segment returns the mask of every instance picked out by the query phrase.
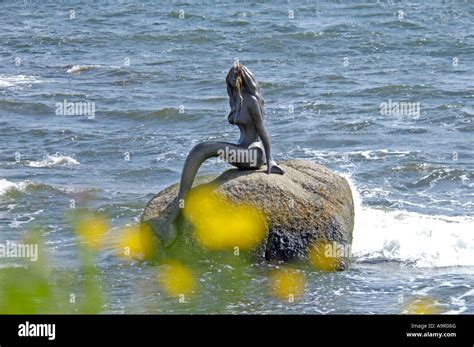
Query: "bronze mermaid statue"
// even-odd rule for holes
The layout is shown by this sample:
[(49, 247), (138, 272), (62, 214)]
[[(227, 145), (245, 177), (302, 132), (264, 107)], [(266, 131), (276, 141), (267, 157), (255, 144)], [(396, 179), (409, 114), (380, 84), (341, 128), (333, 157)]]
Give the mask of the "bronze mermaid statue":
[(262, 165), (266, 163), (266, 174), (284, 174), (284, 172), (273, 159), (271, 150), (270, 137), (264, 125), (264, 102), (259, 85), (251, 71), (240, 63), (235, 63), (229, 71), (226, 78), (227, 90), (231, 110), (228, 116), (229, 123), (238, 126), (240, 131), (240, 138), (236, 144), (226, 142), (208, 141), (197, 144), (190, 152), (187, 157), (182, 172), (178, 196), (174, 203), (171, 213), (168, 218), (164, 219), (159, 217), (151, 219), (145, 222), (161, 240), (164, 247), (171, 245), (177, 237), (176, 223), (180, 213), (182, 202), (192, 185), (199, 168), (205, 160), (214, 157), (219, 157), (230, 164), (242, 170), (255, 170), (260, 169)]

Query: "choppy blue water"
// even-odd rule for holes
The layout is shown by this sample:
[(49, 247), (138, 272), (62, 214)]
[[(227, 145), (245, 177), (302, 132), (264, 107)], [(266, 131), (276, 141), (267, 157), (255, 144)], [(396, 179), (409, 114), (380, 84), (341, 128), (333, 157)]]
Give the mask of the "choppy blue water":
[[(224, 77), (236, 57), (253, 71), (262, 88), (266, 107), (266, 121), (277, 160), (301, 158), (321, 163), (349, 178), (356, 201), (356, 224), (353, 249), (355, 262), (347, 272), (332, 274), (306, 272), (307, 286), (305, 295), (294, 304), (279, 303), (264, 290), (270, 265), (258, 264), (247, 270), (253, 284), (244, 294), (230, 292), (218, 306), (210, 293), (219, 290), (215, 274), (232, 270), (213, 265), (202, 282), (204, 289), (196, 296), (194, 305), (175, 305), (158, 290), (153, 279), (155, 269), (143, 264), (125, 265), (107, 250), (98, 257), (108, 301), (105, 312), (400, 313), (400, 297), (433, 297), (442, 313), (474, 313), (473, 125), (474, 107), (474, 4), (469, 1), (396, 1), (296, 3), (212, 3), (200, 1), (166, 3), (111, 1), (106, 2), (22, 1), (0, 4), (0, 240), (14, 240), (33, 226), (43, 227), (54, 268), (76, 267), (76, 238), (63, 215), (69, 210), (70, 199), (85, 191), (91, 197), (90, 206), (111, 217), (110, 238), (123, 225), (136, 223), (146, 202), (161, 189), (178, 180), (185, 157), (194, 144), (207, 140), (237, 141), (238, 132), (226, 119), (229, 109)], [(57, 104), (65, 101), (95, 103), (95, 118), (79, 115), (57, 115)], [(419, 103), (419, 113), (381, 113), (381, 105), (391, 102)], [(225, 164), (208, 161), (200, 173), (221, 172)]]

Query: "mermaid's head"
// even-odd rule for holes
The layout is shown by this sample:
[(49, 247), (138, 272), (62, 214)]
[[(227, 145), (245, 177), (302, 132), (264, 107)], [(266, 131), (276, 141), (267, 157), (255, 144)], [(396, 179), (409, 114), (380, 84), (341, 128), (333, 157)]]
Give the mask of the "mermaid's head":
[[(243, 99), (242, 94), (245, 93), (249, 94), (253, 96), (258, 100), (262, 117), (264, 114), (264, 101), (261, 92), (260, 88), (252, 72), (248, 68), (243, 65), (239, 63), (234, 63), (228, 73), (226, 78), (227, 90), (230, 100), (230, 104), (233, 111), (237, 109), (242, 105)], [(235, 93), (238, 93), (240, 101), (240, 105), (234, 105), (234, 97)]]

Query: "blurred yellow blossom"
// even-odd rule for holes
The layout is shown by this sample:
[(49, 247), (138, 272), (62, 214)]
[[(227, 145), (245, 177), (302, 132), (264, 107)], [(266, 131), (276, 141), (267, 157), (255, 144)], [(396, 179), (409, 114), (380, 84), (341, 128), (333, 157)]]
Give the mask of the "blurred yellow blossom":
[(184, 295), (188, 296), (192, 294), (195, 290), (197, 286), (197, 281), (193, 273), (189, 268), (182, 264), (173, 260), (162, 267), (160, 267), (161, 269), (158, 279), (160, 285), (165, 291), (169, 296), (179, 296)]
[(317, 270), (328, 271), (330, 272), (339, 270), (342, 265), (342, 259), (339, 257), (337, 252), (334, 248), (334, 243), (327, 241), (321, 240), (317, 240), (310, 245), (308, 251), (308, 258), (310, 262)]
[(105, 234), (108, 229), (108, 224), (107, 219), (103, 215), (96, 213), (89, 213), (84, 215), (80, 215), (76, 221), (75, 225), (75, 229), (76, 233), (89, 249), (96, 250), (100, 248)]
[(436, 305), (436, 301), (430, 297), (423, 297), (421, 298), (413, 299), (408, 302), (403, 311), (404, 313), (421, 315), (424, 314), (440, 314), (441, 312), (440, 308)]
[[(142, 238), (140, 234), (140, 225), (132, 225), (124, 228), (120, 230), (118, 238), (118, 255), (125, 259), (131, 259), (139, 257), (143, 257), (145, 252), (143, 248), (148, 246), (142, 242)], [(151, 241), (149, 239), (146, 243)]]
[(238, 205), (234, 204), (229, 200), (214, 192), (212, 186), (201, 186), (190, 191), (185, 202), (184, 215), (193, 224), (195, 236), (200, 244), (205, 247), (212, 250), (229, 250), (237, 247), (242, 250), (249, 250), (256, 247), (263, 239), (266, 233), (266, 225), (264, 215), (257, 209), (249, 205), (240, 204)]
[(304, 277), (302, 274), (290, 268), (281, 268), (273, 271), (271, 278), (271, 294), (280, 300), (284, 301), (293, 302), (295, 299), (303, 294), (305, 284)]

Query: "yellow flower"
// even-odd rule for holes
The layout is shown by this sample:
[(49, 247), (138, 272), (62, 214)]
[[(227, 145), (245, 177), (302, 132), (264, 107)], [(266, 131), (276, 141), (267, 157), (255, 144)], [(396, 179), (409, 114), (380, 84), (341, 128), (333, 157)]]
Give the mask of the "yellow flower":
[(405, 312), (409, 314), (416, 314), (420, 315), (425, 314), (439, 314), (441, 313), (439, 307), (436, 306), (436, 304), (435, 300), (429, 297), (424, 297), (422, 298), (414, 299), (409, 302), (407, 306), (406, 304)]
[(143, 255), (143, 248), (140, 236), (140, 230), (139, 226), (134, 226), (124, 227), (119, 233), (118, 242), (118, 255), (123, 258), (128, 259), (138, 257)]
[(341, 259), (342, 258), (338, 257), (336, 249), (334, 249), (335, 244), (327, 241), (317, 240), (310, 245), (308, 252), (308, 258), (311, 264), (318, 270), (329, 271), (329, 272), (336, 271), (341, 268)]
[(76, 233), (89, 249), (95, 250), (99, 249), (102, 244), (103, 239), (104, 235), (108, 229), (108, 223), (106, 219), (103, 215), (97, 214), (90, 214), (80, 218), (77, 222), (75, 229)]
[(292, 302), (298, 297), (302, 295), (304, 289), (305, 283), (304, 278), (302, 274), (292, 269), (288, 268), (281, 268), (274, 271), (271, 276), (271, 292), (274, 296), (280, 300), (285, 301)]
[(192, 271), (187, 267), (177, 262), (173, 261), (165, 265), (164, 269), (160, 273), (158, 280), (161, 286), (169, 296), (191, 295), (197, 286), (197, 282)]
[(256, 247), (264, 239), (266, 232), (266, 225), (264, 216), (259, 210), (252, 206), (243, 204), (236, 205), (214, 192), (212, 187), (205, 186), (195, 188), (189, 193), (185, 202), (184, 214), (188, 220), (190, 220), (194, 227), (195, 237), (202, 246), (212, 250), (228, 250), (237, 247), (241, 250), (249, 250)]

